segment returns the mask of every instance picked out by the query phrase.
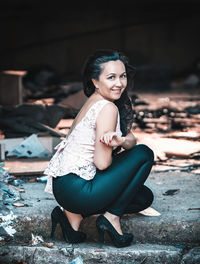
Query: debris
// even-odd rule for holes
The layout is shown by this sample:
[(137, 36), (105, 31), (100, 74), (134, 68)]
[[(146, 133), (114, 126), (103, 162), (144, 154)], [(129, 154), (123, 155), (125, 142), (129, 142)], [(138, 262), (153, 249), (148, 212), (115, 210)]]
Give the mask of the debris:
[(167, 196), (170, 195), (171, 196), (179, 193), (180, 191), (180, 189), (172, 189), (168, 190), (164, 193), (162, 194)]
[(79, 255), (76, 259), (72, 260), (73, 261), (68, 264), (83, 264), (83, 261), (81, 257)]
[[(22, 158), (18, 159), (12, 159), (5, 161), (6, 167), (9, 167), (9, 172), (16, 176), (29, 176), (31, 177), (35, 175), (42, 175), (44, 170), (46, 167), (49, 161), (49, 159), (39, 158)], [(33, 177), (33, 181), (35, 181), (37, 179)], [(11, 182), (12, 184), (12, 181)]]
[(167, 137), (174, 138), (178, 138), (176, 139), (182, 138), (196, 140), (200, 139), (200, 132), (196, 131), (174, 131), (176, 132), (169, 133)]
[(50, 242), (45, 242), (44, 245), (45, 247), (52, 248), (54, 247), (54, 243)]
[(42, 237), (43, 236), (39, 236), (31, 234), (32, 238), (31, 241), (31, 245), (34, 246), (38, 244), (45, 242), (44, 241)]
[[(149, 146), (154, 152), (155, 158), (155, 160), (167, 160), (167, 156), (168, 157), (190, 158), (193, 154), (200, 153), (200, 142), (195, 142), (197, 141), (179, 139), (171, 138), (165, 138), (157, 133), (151, 133), (133, 131), (137, 139), (137, 142), (141, 144), (145, 144)], [(178, 163), (177, 161), (177, 165), (178, 167)]]
[(16, 231), (12, 226), (12, 221), (16, 218), (12, 211), (12, 205), (15, 204), (17, 205), (19, 200), (21, 199), (21, 196), (19, 190), (21, 188), (15, 187), (17, 186), (8, 185), (6, 182), (0, 181), (0, 240), (5, 239), (6, 241), (10, 239)]
[(141, 264), (145, 262), (147, 258), (147, 257), (148, 256), (144, 257), (142, 261), (139, 263)]
[(194, 87), (196, 87), (198, 84), (200, 80), (199, 81), (199, 77), (195, 74), (191, 74), (191, 76), (190, 74), (184, 82), (184, 85), (189, 88)]
[(8, 156), (27, 157), (48, 157), (50, 154), (43, 146), (38, 139), (37, 135), (35, 133), (27, 138), (12, 150), (11, 153), (8, 154)]
[(8, 205), (12, 205), (13, 202), (19, 201), (21, 197), (20, 198), (20, 194), (16, 189), (12, 188), (5, 183), (1, 181), (0, 182), (0, 189), (2, 196), (2, 202), (0, 204), (3, 203), (1, 204)]
[(7, 185), (12, 188), (13, 188), (19, 192), (22, 193), (26, 192), (24, 190), (24, 188), (21, 188), (11, 185)]
[(22, 207), (26, 206), (22, 203), (19, 202), (11, 204), (16, 207)]
[(71, 126), (74, 120), (75, 119), (61, 119), (57, 125), (56, 129), (57, 127), (59, 130), (65, 128), (70, 129)]
[(39, 182), (43, 182), (41, 183), (47, 182), (48, 176), (40, 176), (42, 177), (38, 177), (35, 179)]
[(31, 178), (30, 180), (29, 178), (29, 182), (36, 182), (36, 179), (35, 178)]
[(0, 144), (0, 159), (1, 161), (5, 160), (5, 144)]
[[(200, 98), (191, 95), (186, 93), (187, 94), (179, 95), (177, 93), (175, 97), (173, 94), (166, 94), (169, 96), (163, 97), (157, 96), (153, 94), (152, 95), (146, 94), (145, 96), (143, 95), (142, 99), (149, 103), (146, 105), (142, 104), (134, 105), (134, 101), (133, 99), (134, 110), (134, 114), (135, 120), (133, 124), (134, 128), (138, 129), (142, 129), (151, 132), (167, 132), (171, 133), (175, 129), (179, 131), (190, 127), (195, 130), (198, 127), (200, 127), (200, 115), (199, 117), (200, 109)], [(137, 96), (132, 95), (132, 99)]]
[(77, 110), (77, 111), (80, 110), (84, 103), (86, 102), (87, 98), (84, 93), (83, 90), (81, 90), (76, 93), (71, 95), (64, 99), (60, 102), (59, 101), (59, 105), (70, 109)]
[(74, 118), (74, 114), (72, 110), (65, 107), (59, 106), (55, 104), (48, 106), (49, 105), (44, 106), (40, 104), (23, 104), (18, 106), (12, 107), (4, 106), (6, 107), (0, 106), (0, 126), (2, 131), (4, 132), (5, 138), (21, 137), (25, 137), (29, 136), (33, 134), (44, 134), (59, 137), (63, 135), (54, 129), (58, 123), (62, 118)]
[(175, 245), (176, 248), (185, 249), (187, 247), (184, 245)]
[(200, 174), (200, 167), (199, 169), (193, 170), (192, 173), (196, 174)]
[(60, 77), (56, 70), (49, 65), (34, 65), (28, 69), (26, 73), (22, 78), (23, 87), (24, 87), (27, 94), (27, 98), (38, 98), (47, 95), (51, 94), (59, 93), (61, 89), (60, 89), (59, 85), (58, 85), (60, 81)]
[[(195, 169), (198, 167), (200, 167), (200, 160), (190, 158), (186, 159), (185, 158), (183, 159), (173, 158), (175, 159), (170, 158), (172, 159), (168, 159), (165, 161), (158, 161), (156, 162), (156, 166), (153, 167), (154, 172), (159, 172), (176, 171), (190, 171), (193, 173), (198, 173), (198, 170)], [(199, 172), (200, 174), (200, 171)]]
[(194, 153), (200, 152), (200, 142), (194, 142), (187, 140), (179, 140), (168, 138), (158, 138), (155, 143), (167, 154), (165, 155), (171, 156), (184, 157), (188, 157)]
[(5, 245), (6, 243), (6, 241), (2, 241), (0, 237), (0, 247)]
[(3, 234), (4, 233), (0, 233), (0, 241), (2, 237), (6, 237), (8, 236), (13, 237), (13, 236), (16, 232), (16, 231), (12, 226), (12, 224), (13, 220), (17, 217), (12, 213), (14, 212), (10, 212), (6, 215), (3, 215), (1, 211), (0, 218), (0, 226), (1, 230), (3, 230), (6, 232)]
[(15, 263), (20, 264), (28, 264), (28, 263), (22, 260), (17, 260), (17, 262)]
[(188, 210), (200, 210), (200, 208), (188, 208)]
[(20, 185), (24, 183), (24, 181), (20, 179), (16, 179), (12, 181), (12, 186), (16, 186), (15, 187)]
[(139, 212), (139, 214), (141, 214), (147, 216), (160, 216), (161, 214), (156, 210), (150, 207), (149, 207), (144, 210)]
[(2, 182), (8, 183), (12, 182), (15, 178), (15, 177), (10, 175), (8, 170), (7, 170), (4, 168), (5, 164), (4, 162), (0, 162), (0, 181), (4, 181)]
[(194, 106), (190, 106), (185, 109), (187, 111), (191, 114), (194, 114), (195, 115), (200, 113), (200, 104), (198, 104)]
[(156, 165), (158, 164), (154, 165), (154, 166), (152, 170), (153, 171), (156, 173), (163, 172), (178, 171), (188, 171), (188, 168), (182, 168), (178, 166), (178, 163), (177, 166), (175, 166), (165, 165), (164, 163), (161, 165)]

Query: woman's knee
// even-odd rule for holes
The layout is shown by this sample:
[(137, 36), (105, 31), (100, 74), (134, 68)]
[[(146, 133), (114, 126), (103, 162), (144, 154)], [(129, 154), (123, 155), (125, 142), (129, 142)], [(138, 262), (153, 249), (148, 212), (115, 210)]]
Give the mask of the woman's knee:
[(146, 161), (151, 162), (153, 165), (154, 161), (154, 153), (151, 148), (150, 149), (147, 145), (143, 144), (139, 144), (137, 145), (133, 148), (136, 152), (137, 150), (137, 154)]

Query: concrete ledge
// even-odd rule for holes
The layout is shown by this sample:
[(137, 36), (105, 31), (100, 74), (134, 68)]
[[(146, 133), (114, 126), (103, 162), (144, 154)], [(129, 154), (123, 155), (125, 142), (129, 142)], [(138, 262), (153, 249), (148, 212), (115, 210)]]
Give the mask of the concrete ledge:
[[(162, 214), (159, 216), (143, 216), (138, 214), (126, 215), (121, 219), (122, 227), (124, 231), (133, 233), (135, 237), (135, 242), (143, 243), (174, 244), (180, 243), (184, 244), (191, 243), (199, 243), (200, 239), (200, 215), (199, 210), (187, 210), (190, 208), (199, 208), (200, 192), (199, 193), (200, 182), (200, 175), (196, 175), (188, 173), (179, 173), (175, 172), (171, 173), (152, 173), (147, 181), (147, 185), (153, 190), (155, 197), (152, 207)], [(12, 226), (16, 231), (15, 236), (19, 238), (31, 238), (31, 233), (41, 235), (45, 238), (49, 237), (51, 225), (50, 218), (50, 214), (52, 210), (57, 204), (53, 196), (44, 192), (45, 183), (26, 183), (22, 185), (25, 190), (25, 193), (21, 193), (22, 202), (29, 207), (12, 207), (12, 211), (16, 217), (12, 222)], [(95, 224), (95, 217), (91, 217), (84, 220), (82, 224), (81, 229), (87, 233), (88, 237), (88, 241), (97, 241), (97, 234)], [(169, 189), (181, 189), (178, 194), (171, 196), (166, 196), (162, 194)], [(56, 232), (58, 240), (61, 232)]]
[(150, 264), (165, 263), (174, 263), (178, 264), (181, 262), (182, 254), (182, 250), (171, 246), (144, 244), (130, 246), (130, 247), (119, 249), (109, 246), (99, 248), (97, 244), (82, 244), (74, 246), (68, 244), (67, 248), (65, 243), (61, 244), (56, 244), (54, 248), (49, 248), (41, 246), (34, 247), (22, 246), (5, 246), (0, 248), (0, 262), (5, 264), (10, 263), (21, 263), (24, 261), (30, 264), (44, 264), (49, 263), (53, 264), (55, 263), (64, 264), (68, 263), (74, 259), (79, 256), (83, 259), (83, 263), (86, 264), (106, 263), (113, 264), (127, 264), (132, 263), (137, 264), (146, 263)]

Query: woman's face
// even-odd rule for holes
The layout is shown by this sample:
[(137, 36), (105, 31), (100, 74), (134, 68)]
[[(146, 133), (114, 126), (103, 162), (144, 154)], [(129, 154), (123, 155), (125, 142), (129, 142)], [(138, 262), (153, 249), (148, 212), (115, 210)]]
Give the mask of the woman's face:
[(125, 67), (123, 63), (119, 60), (115, 61), (110, 61), (102, 64), (103, 69), (99, 77), (99, 80), (92, 79), (93, 82), (96, 88), (96, 92), (103, 96), (106, 99), (112, 101), (118, 100), (125, 89), (127, 85), (127, 77)]

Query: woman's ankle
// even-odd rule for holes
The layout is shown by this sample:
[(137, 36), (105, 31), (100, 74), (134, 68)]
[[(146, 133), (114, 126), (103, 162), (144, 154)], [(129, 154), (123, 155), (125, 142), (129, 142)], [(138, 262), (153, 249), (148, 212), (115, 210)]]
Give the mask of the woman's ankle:
[(78, 231), (79, 229), (80, 224), (83, 218), (81, 214), (77, 214), (70, 212), (66, 210), (64, 210), (64, 212), (70, 224), (75, 231)]
[(107, 212), (105, 212), (104, 215), (106, 218), (112, 221), (119, 221), (120, 217), (111, 213)]
[(113, 226), (120, 235), (123, 235), (123, 233), (121, 229), (120, 221), (120, 217), (115, 215), (108, 212), (104, 212), (106, 213), (104, 215), (107, 219)]

